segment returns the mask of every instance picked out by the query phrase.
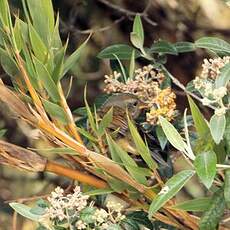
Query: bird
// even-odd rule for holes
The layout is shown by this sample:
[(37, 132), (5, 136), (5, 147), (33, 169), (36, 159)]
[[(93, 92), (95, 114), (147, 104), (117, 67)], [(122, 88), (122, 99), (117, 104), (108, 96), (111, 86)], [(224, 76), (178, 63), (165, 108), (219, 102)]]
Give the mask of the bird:
[[(138, 97), (132, 94), (124, 93), (117, 93), (119, 94), (114, 94), (107, 99), (98, 110), (97, 113), (101, 119), (112, 107), (113, 109), (113, 116), (112, 121), (107, 129), (109, 133), (116, 132), (115, 142), (127, 152), (134, 155), (139, 155), (137, 151), (130, 132), (128, 124), (128, 116), (133, 122), (140, 116), (142, 112), (142, 108), (144, 108), (144, 104), (138, 98)], [(151, 150), (150, 152), (154, 160), (155, 160), (159, 163), (164, 166), (168, 166), (161, 156), (158, 152), (154, 152)]]

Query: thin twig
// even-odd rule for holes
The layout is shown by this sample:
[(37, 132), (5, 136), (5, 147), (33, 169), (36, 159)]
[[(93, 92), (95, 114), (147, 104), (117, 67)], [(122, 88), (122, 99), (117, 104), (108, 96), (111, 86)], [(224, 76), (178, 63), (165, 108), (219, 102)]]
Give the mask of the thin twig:
[(108, 7), (118, 12), (127, 16), (131, 16), (134, 17), (138, 14), (147, 22), (153, 26), (154, 26), (158, 25), (148, 17), (147, 12), (150, 6), (150, 0), (148, 3), (145, 9), (141, 12), (137, 12), (131, 11), (127, 9), (125, 9), (106, 0), (97, 0), (102, 3)]
[(23, 203), (36, 200), (45, 198), (49, 196), (49, 194), (45, 194), (47, 195), (39, 195), (30, 197), (20, 198), (11, 200), (7, 200), (3, 202), (5, 203), (13, 203), (11, 202)]
[(17, 230), (17, 213), (15, 210), (13, 214), (12, 225), (12, 230)]
[(103, 27), (96, 29), (92, 29), (82, 30), (78, 29), (74, 26), (68, 25), (62, 20), (60, 18), (60, 23), (62, 27), (64, 27), (66, 31), (73, 33), (74, 35), (77, 34), (75, 35), (82, 34), (93, 34), (106, 31), (110, 29), (115, 25), (120, 23), (121, 22), (125, 19), (125, 16), (123, 16), (113, 22), (111, 24), (104, 27)]
[[(162, 70), (169, 76), (173, 83), (181, 89), (187, 94), (194, 98), (198, 101), (202, 103), (202, 98), (201, 98), (195, 94), (187, 90), (185, 86), (176, 78), (162, 65), (161, 66)], [(206, 106), (212, 109), (215, 110), (215, 107), (211, 105), (208, 105)]]

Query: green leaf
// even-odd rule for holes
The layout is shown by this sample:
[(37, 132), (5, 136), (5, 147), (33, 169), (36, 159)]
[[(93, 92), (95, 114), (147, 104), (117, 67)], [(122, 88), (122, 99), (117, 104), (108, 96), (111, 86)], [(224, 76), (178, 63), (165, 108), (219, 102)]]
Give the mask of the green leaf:
[(45, 109), (51, 117), (53, 117), (57, 119), (61, 122), (66, 125), (68, 122), (68, 120), (64, 110), (63, 109), (63, 108), (58, 105), (47, 100), (43, 99), (42, 101)]
[(10, 11), (9, 7), (8, 2), (7, 0), (1, 0), (0, 3), (0, 19), (3, 25), (8, 27), (9, 28), (11, 24), (10, 21), (11, 20), (10, 17)]
[(140, 57), (140, 52), (129, 46), (124, 44), (117, 44), (110, 46), (102, 50), (97, 56), (98, 58), (103, 59), (111, 59), (113, 60), (117, 58), (113, 55), (115, 54), (120, 60), (125, 59), (130, 59), (134, 50), (135, 54), (135, 58)]
[(41, 148), (37, 149), (37, 148), (33, 150), (35, 150), (41, 152), (43, 152), (47, 154), (63, 154), (74, 155), (78, 155), (77, 152), (70, 148), (65, 147), (61, 147), (59, 148), (43, 148), (45, 149)]
[(198, 48), (202, 48), (207, 49), (216, 53), (219, 54), (229, 55), (230, 53), (230, 44), (223, 40), (218, 38), (212, 37), (204, 37), (199, 39), (195, 42), (195, 46)]
[(163, 130), (161, 126), (157, 125), (156, 130), (156, 134), (162, 150), (164, 150), (167, 143), (167, 137), (165, 135)]
[(126, 215), (126, 219), (131, 220), (138, 224), (138, 225), (142, 225), (148, 228), (149, 229), (153, 229), (153, 225), (149, 219), (148, 220), (148, 216), (146, 212), (142, 211), (136, 211), (134, 212), (129, 213)]
[[(39, 35), (42, 40), (46, 45), (48, 47), (49, 47), (52, 35), (53, 35), (54, 27), (54, 14), (51, 0), (36, 0), (38, 1), (30, 0), (26, 0), (26, 4), (24, 2), (24, 10), (26, 14), (27, 11), (27, 20), (29, 21), (31, 17), (32, 21), (30, 22), (32, 23), (36, 31)], [(28, 10), (29, 10), (30, 17), (28, 16)], [(25, 5), (27, 5), (28, 9), (25, 7)], [(41, 17), (41, 12), (43, 13)]]
[(105, 188), (107, 189), (95, 189), (84, 193), (84, 195), (93, 196), (100, 195), (109, 194), (113, 192), (114, 192), (114, 190), (110, 188)]
[(213, 139), (215, 142), (215, 143), (219, 144), (220, 142), (223, 138), (224, 133), (225, 129), (226, 123), (225, 115), (224, 114), (219, 116), (219, 115), (214, 114), (216, 115), (214, 115), (212, 116), (210, 122), (210, 128)]
[(30, 211), (31, 209), (30, 207), (20, 203), (13, 203), (15, 202), (9, 204), (16, 212), (25, 217), (31, 220), (35, 221), (39, 221), (41, 217), (41, 215), (34, 214)]
[(133, 178), (137, 181), (142, 184), (147, 185), (147, 181), (144, 175), (142, 175), (133, 168), (137, 168), (138, 170), (138, 167), (136, 163), (132, 158), (132, 157), (128, 155), (128, 153), (121, 148), (111, 137), (107, 135), (107, 139), (111, 153), (113, 150), (113, 154), (116, 154), (121, 160), (124, 164), (124, 166)]
[(95, 220), (92, 218), (96, 210), (96, 208), (94, 207), (89, 207), (91, 206), (87, 207), (82, 210), (81, 209), (80, 216), (80, 221), (81, 219), (84, 223), (91, 224), (89, 223), (94, 223)]
[(23, 55), (25, 58), (25, 62), (26, 70), (27, 70), (29, 74), (28, 75), (31, 82), (33, 86), (36, 90), (39, 90), (39, 86), (40, 87), (38, 83), (38, 80), (36, 72), (32, 58), (32, 57), (29, 50), (24, 46), (23, 50), (21, 51), (23, 51)]
[(186, 146), (187, 146), (185, 142), (184, 142), (182, 137), (181, 136), (171, 123), (167, 121), (168, 120), (160, 116), (159, 119), (160, 123), (165, 134), (168, 140), (174, 148), (175, 147), (177, 150), (185, 152), (186, 150)]
[(124, 82), (126, 82), (127, 78), (126, 70), (125, 69), (119, 58), (114, 54), (114, 55), (116, 58), (118, 63), (121, 70), (122, 75), (124, 79)]
[(207, 135), (210, 132), (209, 129), (208, 125), (205, 119), (197, 106), (190, 96), (188, 96), (188, 99), (192, 115), (195, 126), (197, 132), (199, 137), (203, 137)]
[(62, 41), (60, 37), (59, 30), (59, 14), (57, 11), (56, 20), (56, 24), (55, 22), (54, 30), (51, 43), (52, 47), (54, 47), (54, 53), (56, 53), (55, 50), (56, 49), (58, 50), (62, 48)]
[(74, 66), (80, 57), (81, 53), (83, 52), (85, 47), (89, 40), (91, 35), (90, 35), (70, 56), (66, 59), (64, 63), (63, 76)]
[(140, 230), (140, 225), (139, 227), (138, 223), (131, 219), (125, 218), (126, 219), (122, 220), (121, 224), (122, 224), (123, 229), (128, 230)]
[(138, 152), (141, 156), (148, 166), (149, 168), (153, 170), (157, 168), (157, 164), (154, 161), (150, 153), (150, 151), (146, 145), (138, 132), (136, 127), (135, 126), (131, 121), (129, 117), (128, 118), (128, 124), (130, 131), (131, 134), (137, 150)]
[(166, 41), (158, 41), (156, 42), (152, 45), (150, 49), (150, 53), (154, 53), (167, 54), (178, 55), (177, 50), (174, 46), (174, 45)]
[(217, 88), (217, 89), (221, 87), (225, 86), (229, 83), (230, 79), (230, 63), (227, 63), (222, 69), (221, 67), (220, 74), (216, 79), (215, 82), (215, 88)]
[(2, 138), (5, 134), (7, 131), (7, 129), (0, 129), (0, 138)]
[(158, 195), (153, 199), (149, 209), (149, 218), (151, 219), (153, 214), (159, 210), (164, 204), (174, 196), (177, 194), (177, 193), (195, 173), (193, 170), (185, 170), (178, 173), (168, 180), (162, 189), (160, 193), (156, 194)]
[(224, 185), (224, 195), (225, 201), (229, 209), (230, 207), (230, 169), (226, 169), (228, 170), (225, 170), (225, 174)]
[(209, 209), (204, 213), (199, 222), (199, 229), (202, 230), (215, 230), (217, 229), (217, 225), (221, 222), (220, 221), (225, 209), (225, 202), (224, 198), (223, 189), (221, 188), (212, 196), (212, 200), (211, 200)]
[(109, 185), (115, 192), (120, 193), (126, 189), (128, 190), (130, 187), (129, 185), (119, 180), (112, 177), (111, 176), (108, 180), (108, 183)]
[(122, 230), (120, 226), (117, 224), (110, 224), (107, 228), (107, 230)]
[(23, 40), (22, 40), (23, 38), (21, 25), (23, 24), (20, 23), (20, 19), (17, 17), (16, 16), (14, 28), (13, 31), (14, 31), (14, 35), (18, 51), (20, 52), (23, 46)]
[(203, 212), (208, 210), (209, 209), (212, 198), (208, 197), (203, 197), (205, 198), (198, 198), (190, 200), (174, 205), (172, 208), (178, 209), (186, 211)]
[(4, 70), (9, 76), (14, 77), (18, 75), (19, 73), (19, 71), (16, 63), (10, 54), (9, 54), (4, 50), (1, 48), (0, 49), (0, 57), (1, 65)]
[(34, 60), (35, 67), (37, 74), (38, 77), (41, 81), (43, 85), (54, 102), (56, 102), (60, 101), (60, 96), (57, 87), (51, 77), (48, 71), (44, 65), (35, 57), (33, 57), (33, 62)]
[(216, 168), (217, 160), (216, 155), (214, 151), (210, 150), (211, 151), (204, 152), (197, 155), (195, 160), (194, 163), (195, 168), (198, 175), (202, 183), (209, 189), (211, 186), (213, 182), (214, 178), (216, 174)]
[(133, 25), (133, 29), (131, 34), (130, 35), (130, 39), (132, 43), (136, 48), (143, 49), (144, 41), (144, 33), (142, 24), (140, 15), (137, 14), (135, 17)]
[(63, 75), (64, 63), (64, 59), (66, 50), (66, 46), (65, 46), (61, 48), (60, 48), (56, 54), (55, 53), (54, 62), (54, 69), (52, 73), (52, 78), (56, 84), (59, 82)]
[(230, 112), (227, 112), (226, 115), (226, 127), (224, 135), (224, 141), (226, 146), (226, 150), (227, 154), (230, 154)]
[(129, 78), (132, 79), (134, 75), (135, 67), (135, 52), (133, 49), (130, 61), (129, 70)]
[(86, 88), (85, 86), (84, 95), (84, 100), (86, 107), (85, 106), (87, 113), (88, 119), (90, 126), (90, 127), (94, 132), (96, 135), (97, 131), (96, 122), (89, 106), (86, 98)]
[(108, 128), (108, 127), (112, 121), (113, 117), (113, 108), (111, 108), (104, 116), (100, 122), (99, 125), (98, 131), (98, 135), (101, 136), (105, 133), (106, 128)]
[(144, 32), (142, 23), (141, 18), (139, 14), (137, 14), (134, 19), (133, 28), (132, 32), (136, 33), (140, 39), (142, 43), (142, 47), (144, 43)]
[(179, 54), (180, 53), (190, 52), (194, 51), (196, 47), (195, 46), (192, 42), (178, 42), (174, 44), (174, 46)]
[(93, 142), (97, 142), (98, 140), (92, 135), (84, 129), (79, 127), (77, 127), (77, 131), (81, 134), (88, 139)]
[(31, 44), (34, 54), (39, 61), (44, 62), (47, 57), (48, 53), (48, 51), (45, 45), (39, 35), (36, 31), (32, 25), (32, 24), (29, 23), (28, 27), (29, 29), (29, 36)]

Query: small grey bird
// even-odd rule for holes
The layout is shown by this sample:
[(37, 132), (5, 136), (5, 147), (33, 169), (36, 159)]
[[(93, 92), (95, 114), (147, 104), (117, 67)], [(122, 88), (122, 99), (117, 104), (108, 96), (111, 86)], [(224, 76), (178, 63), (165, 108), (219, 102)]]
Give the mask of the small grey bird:
[[(134, 142), (133, 142), (131, 134), (129, 130), (127, 116), (127, 112), (129, 116), (132, 120), (136, 120), (141, 113), (141, 112), (143, 105), (143, 104), (135, 95), (129, 94), (116, 94), (110, 97), (109, 97), (107, 101), (102, 105), (98, 112), (99, 117), (103, 117), (109, 110), (112, 106), (113, 108), (113, 119), (111, 123), (108, 128), (111, 132), (115, 131), (119, 132), (118, 133), (115, 140), (125, 151), (135, 155), (138, 155)], [(154, 159), (159, 163), (164, 166), (168, 166), (166, 162), (164, 161), (159, 153), (151, 151), (151, 154), (153, 158)]]

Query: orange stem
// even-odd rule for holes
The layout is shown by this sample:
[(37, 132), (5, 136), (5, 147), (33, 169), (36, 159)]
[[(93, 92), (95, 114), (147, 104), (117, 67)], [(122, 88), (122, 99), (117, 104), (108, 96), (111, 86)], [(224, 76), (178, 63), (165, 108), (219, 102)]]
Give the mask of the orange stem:
[(108, 188), (108, 187), (107, 183), (102, 180), (101, 180), (94, 176), (86, 174), (82, 172), (72, 169), (68, 168), (56, 163), (48, 161), (46, 165), (45, 171), (50, 172), (67, 177), (89, 185), (93, 186), (97, 188)]

